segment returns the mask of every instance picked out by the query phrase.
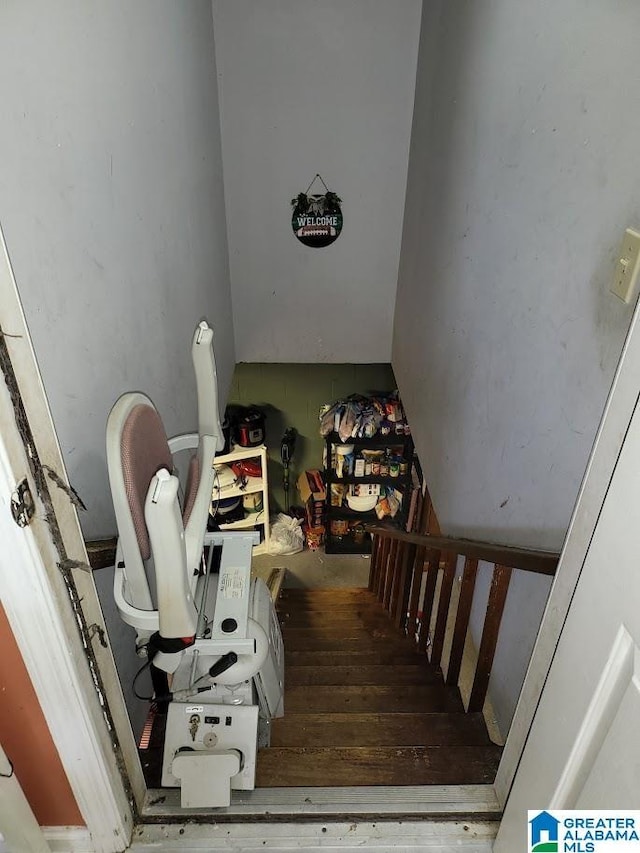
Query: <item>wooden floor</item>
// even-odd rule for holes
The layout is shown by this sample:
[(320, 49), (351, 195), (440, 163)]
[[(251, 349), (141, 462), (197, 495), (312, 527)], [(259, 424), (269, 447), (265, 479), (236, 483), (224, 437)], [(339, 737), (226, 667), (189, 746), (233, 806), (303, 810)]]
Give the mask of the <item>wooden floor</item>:
[(502, 750), (489, 741), (482, 714), (465, 714), (458, 690), (444, 685), (441, 674), (434, 670), (409, 639), (399, 635), (386, 612), (368, 589), (283, 589), (278, 605), (285, 650), (285, 716), (273, 722), (271, 747), (258, 752), (256, 787), (483, 784), (493, 782)]

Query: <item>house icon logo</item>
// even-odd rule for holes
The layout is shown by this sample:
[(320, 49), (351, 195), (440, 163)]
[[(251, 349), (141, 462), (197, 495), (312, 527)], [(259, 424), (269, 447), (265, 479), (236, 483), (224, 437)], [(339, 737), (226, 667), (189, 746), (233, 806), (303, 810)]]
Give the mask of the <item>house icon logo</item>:
[(557, 853), (559, 848), (558, 843), (558, 826), (560, 821), (547, 811), (542, 811), (535, 817), (529, 821), (530, 827), (530, 853)]

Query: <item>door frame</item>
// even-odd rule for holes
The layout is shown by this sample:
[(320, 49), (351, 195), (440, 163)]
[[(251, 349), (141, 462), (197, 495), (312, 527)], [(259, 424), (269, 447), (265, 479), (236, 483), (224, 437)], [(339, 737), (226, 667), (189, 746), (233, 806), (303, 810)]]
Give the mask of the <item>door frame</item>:
[[(8, 619), (95, 850), (110, 853), (126, 849), (133, 829), (136, 809), (132, 788), (137, 784), (135, 770), (129, 770), (130, 785), (123, 780), (123, 732), (130, 728), (112, 656), (104, 637), (106, 633), (74, 504), (70, 496), (63, 462), (3, 236), (0, 228), (0, 395), (0, 541), (0, 594)], [(29, 523), (20, 527), (13, 518), (11, 503), (17, 484), (25, 479), (35, 508)], [(57, 481), (47, 476), (53, 471)]]
[[(12, 572), (0, 572), (0, 592), (13, 631), (96, 850), (115, 853), (127, 848), (137, 816), (143, 810), (146, 789), (90, 569), (75, 505), (66, 491), (33, 477), (33, 456), (69, 484), (0, 226), (0, 330), (16, 386), (12, 397), (3, 382), (0, 394), (0, 534), (12, 549)], [(640, 339), (636, 309), (586, 470), (494, 786), (476, 786), (475, 813), (480, 799), (505, 806), (580, 573), (582, 565), (638, 394), (640, 367)], [(8, 511), (14, 487), (25, 475), (36, 501), (36, 516), (29, 526), (18, 528)], [(454, 786), (439, 793), (464, 814), (465, 786)], [(430, 797), (432, 807), (424, 810), (425, 818), (437, 813), (438, 797)], [(16, 410), (16, 396), (23, 407), (23, 424)], [(343, 792), (342, 804), (356, 804)], [(82, 614), (71, 602), (82, 599)], [(386, 812), (377, 796), (378, 814)], [(46, 511), (40, 493), (45, 488)]]
[(640, 302), (637, 302), (576, 501), (556, 572), (506, 742), (494, 785), (497, 797), (504, 811), (542, 694), (581, 574), (582, 569), (640, 393)]

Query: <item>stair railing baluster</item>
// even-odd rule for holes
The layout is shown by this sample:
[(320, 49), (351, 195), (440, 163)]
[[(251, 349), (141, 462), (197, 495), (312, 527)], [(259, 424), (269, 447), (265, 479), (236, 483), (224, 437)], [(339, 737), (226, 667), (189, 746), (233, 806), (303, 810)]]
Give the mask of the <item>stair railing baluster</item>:
[(407, 632), (412, 638), (416, 634), (418, 622), (418, 617), (419, 601), (426, 554), (426, 548), (417, 546), (411, 574), (411, 585), (408, 612)]
[(400, 588), (402, 568), (405, 552), (407, 547), (406, 543), (398, 542), (394, 562), (394, 570), (393, 581), (390, 600), (388, 609), (391, 616), (395, 619), (396, 612), (400, 595)]
[(451, 598), (457, 563), (457, 554), (449, 552), (445, 556), (445, 560), (440, 589), (431, 655), (431, 664), (439, 669), (441, 663)]
[(468, 628), (475, 587), (478, 563), (477, 559), (467, 557), (465, 562), (453, 636), (452, 644), (446, 678), (446, 685), (455, 686), (458, 682)]
[(495, 564), (487, 607), (475, 676), (468, 707), (468, 712), (482, 711), (487, 693), (493, 661), (497, 644), (499, 630), (508, 590), (512, 569), (505, 566)]
[(426, 578), (424, 585), (424, 594), (422, 597), (422, 616), (420, 622), (420, 627), (418, 641), (418, 651), (421, 653), (426, 653), (429, 643), (430, 637), (429, 635), (432, 611), (435, 599), (435, 595), (439, 570), (440, 556), (440, 551), (435, 550), (431, 550), (428, 554)]
[(376, 585), (377, 575), (379, 571), (380, 551), (381, 537), (377, 534), (372, 534), (372, 548), (368, 586), (369, 591), (373, 591)]
[(389, 554), (391, 546), (391, 539), (384, 536), (381, 547), (380, 570), (378, 574), (375, 591), (377, 597), (379, 601), (383, 600), (386, 578), (388, 570)]
[(391, 603), (396, 573), (396, 561), (399, 544), (397, 540), (392, 540), (388, 560), (388, 570), (386, 578), (383, 599), (383, 606), (387, 611), (391, 611)]
[(407, 611), (411, 586), (411, 576), (412, 568), (415, 558), (416, 546), (406, 542), (403, 552), (398, 585), (398, 594), (395, 611), (393, 614), (395, 623), (398, 628), (404, 632), (405, 624), (407, 617)]
[[(435, 666), (446, 670), (445, 684), (452, 687), (459, 684), (479, 561), (494, 563), (494, 570), (467, 712), (481, 712), (485, 702), (511, 575), (514, 569), (548, 575), (555, 574), (560, 555), (554, 553), (441, 536), (440, 534), (408, 532), (371, 525), (368, 529), (375, 536), (370, 587), (390, 614), (397, 628), (416, 642), (418, 653), (426, 654), (431, 641), (430, 662)], [(465, 556), (464, 569), (452, 632), (451, 647), (447, 662), (444, 653), (458, 556)], [(419, 526), (430, 526), (431, 505), (427, 495), (424, 501)], [(430, 633), (441, 567), (442, 573), (432, 638)], [(444, 563), (440, 564), (441, 553), (445, 555)]]

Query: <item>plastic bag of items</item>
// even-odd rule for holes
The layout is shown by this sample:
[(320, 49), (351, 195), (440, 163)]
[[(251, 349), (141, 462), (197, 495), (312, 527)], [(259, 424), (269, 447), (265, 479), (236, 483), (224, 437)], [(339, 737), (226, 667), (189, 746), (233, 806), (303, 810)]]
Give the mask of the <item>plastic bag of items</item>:
[(304, 542), (304, 535), (302, 529), (302, 520), (293, 518), (283, 513), (279, 513), (271, 527), (268, 552), (273, 555), (288, 555), (297, 553), (303, 550)]
[(386, 488), (375, 506), (375, 511), (379, 521), (388, 516), (394, 518), (400, 508), (402, 500), (402, 493), (392, 488)]
[(370, 399), (357, 395), (353, 395), (345, 400), (340, 400), (330, 405), (324, 405), (320, 411), (320, 432), (324, 437), (333, 431), (338, 433), (341, 441), (345, 442), (352, 437), (362, 437), (369, 438), (374, 436), (378, 430), (382, 418), (380, 412), (372, 404)]
[(344, 400), (339, 400), (331, 404), (326, 404), (321, 407), (319, 415), (321, 436), (326, 436), (335, 431), (342, 442), (346, 442), (351, 438), (371, 438), (379, 432), (383, 434), (395, 433), (404, 434), (406, 426), (406, 420), (397, 392), (387, 395), (381, 395), (370, 397), (354, 394)]

